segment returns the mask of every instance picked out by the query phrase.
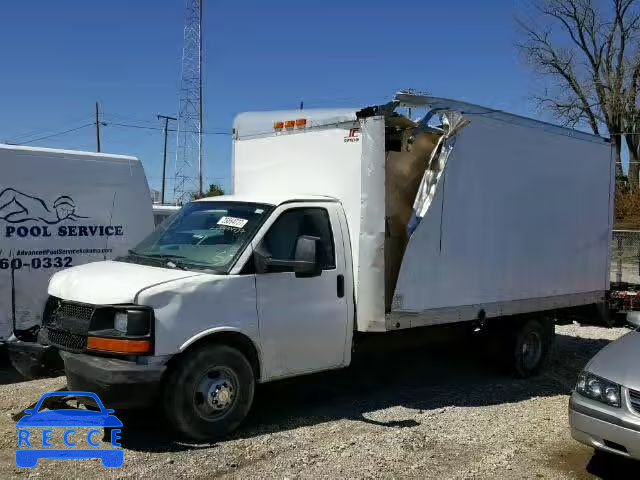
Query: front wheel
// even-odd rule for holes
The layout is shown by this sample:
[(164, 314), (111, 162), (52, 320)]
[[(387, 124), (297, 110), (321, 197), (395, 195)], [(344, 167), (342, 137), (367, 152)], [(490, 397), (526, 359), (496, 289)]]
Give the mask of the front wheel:
[(234, 430), (246, 416), (252, 404), (255, 386), (255, 379), (251, 365), (243, 354), (234, 348), (224, 345), (204, 345), (186, 354), (169, 373), (164, 388), (164, 404), (165, 414), (170, 423), (180, 432), (189, 438), (199, 441), (215, 440)]

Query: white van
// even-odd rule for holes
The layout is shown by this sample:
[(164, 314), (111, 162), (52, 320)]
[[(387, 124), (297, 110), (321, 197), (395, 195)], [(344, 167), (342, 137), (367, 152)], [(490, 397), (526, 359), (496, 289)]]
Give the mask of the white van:
[(134, 157), (53, 149), (0, 145), (0, 341), (7, 340), (13, 332), (18, 339), (33, 340), (41, 322), (47, 295), (47, 285), (52, 274), (63, 269), (91, 262), (110, 259), (124, 254), (153, 230), (154, 226), (149, 189), (141, 163)]

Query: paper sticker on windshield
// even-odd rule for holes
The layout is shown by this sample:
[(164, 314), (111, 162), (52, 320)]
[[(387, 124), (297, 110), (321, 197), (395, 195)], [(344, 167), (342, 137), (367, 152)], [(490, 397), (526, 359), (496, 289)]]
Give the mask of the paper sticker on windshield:
[(223, 216), (217, 223), (217, 225), (236, 228), (240, 229), (244, 227), (248, 223), (248, 219), (236, 218), (238, 217)]

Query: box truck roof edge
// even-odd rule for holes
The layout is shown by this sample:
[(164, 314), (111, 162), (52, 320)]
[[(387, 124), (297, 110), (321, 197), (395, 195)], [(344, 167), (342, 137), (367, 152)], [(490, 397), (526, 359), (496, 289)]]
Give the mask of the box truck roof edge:
[[(433, 114), (443, 111), (454, 111), (469, 115), (482, 115), (516, 125), (541, 128), (546, 131), (579, 139), (601, 143), (609, 143), (608, 138), (504, 111), (462, 101), (445, 98), (422, 95), (399, 91), (394, 96), (392, 101), (387, 104), (370, 107), (306, 109), (300, 110), (254, 111), (239, 113), (234, 119), (234, 138), (241, 139), (250, 137), (274, 134), (274, 124), (285, 118), (294, 121), (299, 118), (306, 119), (305, 128), (323, 127), (356, 121), (359, 113), (373, 107), (372, 111), (383, 115), (385, 110), (390, 111), (398, 107), (426, 107)], [(282, 126), (284, 132), (288, 131)]]

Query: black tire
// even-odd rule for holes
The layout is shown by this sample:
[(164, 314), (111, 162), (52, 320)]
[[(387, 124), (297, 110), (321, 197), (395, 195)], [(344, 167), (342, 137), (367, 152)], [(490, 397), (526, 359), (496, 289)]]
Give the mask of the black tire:
[(511, 364), (514, 372), (519, 378), (527, 378), (538, 374), (548, 361), (555, 337), (555, 327), (554, 322), (550, 319), (532, 319), (530, 320), (521, 322), (508, 337), (507, 351), (510, 355)]
[[(250, 363), (242, 353), (230, 346), (218, 344), (207, 344), (187, 353), (169, 372), (164, 385), (163, 400), (165, 414), (171, 425), (183, 435), (195, 441), (208, 441), (218, 439), (237, 428), (249, 411), (253, 401), (255, 386), (255, 377)], [(220, 399), (213, 395), (203, 395), (206, 382), (213, 383), (208, 388), (208, 392), (224, 389), (225, 410), (216, 411), (220, 406)], [(212, 411), (209, 416), (205, 410)], [(228, 397), (233, 399), (227, 402)]]

